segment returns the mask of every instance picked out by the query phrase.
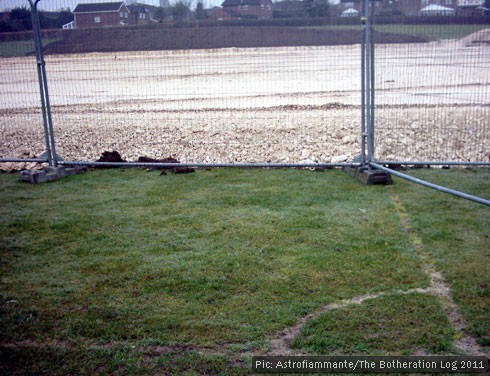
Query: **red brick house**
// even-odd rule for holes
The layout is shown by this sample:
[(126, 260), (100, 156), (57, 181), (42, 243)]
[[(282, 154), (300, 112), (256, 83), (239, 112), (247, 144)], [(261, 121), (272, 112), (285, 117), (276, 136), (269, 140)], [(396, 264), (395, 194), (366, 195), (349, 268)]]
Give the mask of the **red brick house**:
[(122, 1), (120, 2), (94, 3), (86, 3), (78, 4), (73, 12), (75, 19), (76, 28), (110, 27), (129, 24), (129, 17), (130, 11)]
[(231, 15), (232, 18), (258, 18), (256, 19), (272, 18), (273, 6), (273, 2), (270, 0), (226, 0), (222, 3), (222, 7), (225, 12)]
[(227, 12), (221, 7), (216, 6), (209, 10), (208, 15), (209, 13), (209, 18), (215, 20), (229, 20), (234, 19), (233, 15)]
[(134, 3), (132, 4), (127, 6), (128, 9), (130, 13), (129, 14), (129, 24), (132, 25), (138, 25), (147, 24), (151, 23), (151, 12), (142, 4)]

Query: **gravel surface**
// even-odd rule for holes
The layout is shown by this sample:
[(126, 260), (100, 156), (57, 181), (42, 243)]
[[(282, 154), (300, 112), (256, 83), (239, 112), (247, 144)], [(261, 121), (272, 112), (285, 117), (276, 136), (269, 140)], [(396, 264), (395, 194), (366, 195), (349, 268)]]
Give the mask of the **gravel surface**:
[[(293, 47), (102, 53), (71, 55), (54, 55), (46, 57), (54, 125), (59, 155), (69, 160), (96, 160), (104, 150), (118, 150), (125, 159), (134, 160), (143, 155), (155, 158), (175, 157), (184, 162), (256, 162), (347, 161), (359, 154), (361, 113), (360, 102), (360, 45), (346, 46)], [(465, 41), (447, 41), (422, 44), (403, 44), (381, 45), (376, 47), (376, 125), (377, 157), (381, 159), (490, 161), (490, 48), (484, 44), (472, 45), (466, 37)], [(3, 59), (0, 68), (1, 101), (0, 106), (0, 158), (38, 156), (44, 151), (36, 68), (33, 57)], [(2, 168), (33, 167), (10, 164)]]

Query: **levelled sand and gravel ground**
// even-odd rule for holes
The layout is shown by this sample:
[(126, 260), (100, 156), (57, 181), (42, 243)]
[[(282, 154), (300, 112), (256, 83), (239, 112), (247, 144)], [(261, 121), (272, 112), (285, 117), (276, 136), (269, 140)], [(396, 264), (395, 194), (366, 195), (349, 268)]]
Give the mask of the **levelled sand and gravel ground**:
[[(342, 46), (245, 48), (178, 51), (157, 51), (51, 55), (46, 58), (54, 124), (59, 155), (68, 160), (96, 160), (104, 150), (118, 150), (127, 160), (135, 160), (142, 155), (158, 158), (172, 155), (187, 162), (284, 162), (317, 161), (322, 162), (350, 160), (358, 154), (361, 117), (360, 99), (360, 45)], [(376, 46), (376, 125), (377, 155), (378, 159), (490, 161), (489, 109), (490, 105), (490, 49), (485, 42), (490, 34), (488, 29), (458, 41), (454, 40), (413, 44), (386, 44)], [(2, 87), (0, 157), (38, 157), (44, 150), (36, 68), (32, 57), (5, 59), (0, 67), (0, 83)]]

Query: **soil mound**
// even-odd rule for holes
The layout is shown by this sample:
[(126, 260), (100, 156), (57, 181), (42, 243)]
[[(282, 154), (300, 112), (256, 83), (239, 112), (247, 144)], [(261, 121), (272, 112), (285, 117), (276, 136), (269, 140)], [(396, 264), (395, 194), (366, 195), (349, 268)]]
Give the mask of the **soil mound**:
[[(230, 27), (185, 28), (123, 28), (64, 30), (63, 39), (47, 46), (44, 52), (52, 54), (129, 51), (208, 49), (238, 47), (236, 48), (259, 47), (311, 46), (334, 45), (350, 45), (360, 43), (361, 38), (359, 30), (317, 29), (266, 26), (248, 27), (228, 26)], [(428, 42), (428, 39), (421, 36), (376, 32), (375, 37), (376, 43), (419, 43)]]
[(460, 39), (459, 42), (464, 46), (473, 46), (481, 44), (485, 44), (490, 45), (490, 28), (486, 29), (484, 29), (471, 34), (465, 37)]

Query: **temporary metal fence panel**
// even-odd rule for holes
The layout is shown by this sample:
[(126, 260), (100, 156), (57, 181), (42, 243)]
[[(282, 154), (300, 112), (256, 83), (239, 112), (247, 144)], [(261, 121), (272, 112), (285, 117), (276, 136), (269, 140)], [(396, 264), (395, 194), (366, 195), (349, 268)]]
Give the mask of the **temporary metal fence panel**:
[(39, 84), (33, 32), (20, 32), (13, 34), (0, 34), (1, 45), (0, 84), (2, 88), (0, 106), (0, 132), (1, 136), (0, 149), (0, 159), (6, 159), (10, 161), (20, 160), (16, 162), (9, 162), (0, 166), (7, 169), (16, 168), (29, 168), (35, 166), (34, 160), (47, 160), (43, 155), (46, 150), (46, 142), (44, 130), (39, 90)]
[(61, 125), (55, 131), (60, 153), (68, 160), (96, 160), (104, 150), (117, 150), (128, 160), (137, 160), (139, 156), (162, 158), (172, 156), (182, 161), (211, 163), (256, 162), (274, 162), (279, 163), (349, 161), (358, 153), (359, 112), (359, 77), (357, 71), (359, 46), (339, 47), (235, 48), (205, 50), (128, 52), (49, 56), (50, 82), (53, 89), (52, 103), (56, 123)]
[(417, 34), (432, 41), (425, 43), (385, 45), (377, 45), (375, 61), (376, 71), (376, 157), (377, 161), (408, 162), (490, 162), (490, 25), (462, 25), (447, 23), (423, 25), (376, 25), (377, 30), (395, 33), (406, 33)]
[[(453, 24), (442, 17), (439, 24), (407, 25), (378, 24), (374, 27), (380, 31), (417, 34), (432, 41), (425, 43), (390, 45), (376, 45), (375, 63), (376, 71), (376, 89), (375, 158), (379, 164), (372, 167), (389, 166), (398, 169), (390, 172), (416, 183), (477, 202), (490, 205), (489, 188), (490, 177), (490, 113), (490, 24)], [(425, 174), (415, 170), (398, 170), (403, 164), (417, 167), (430, 166), (434, 168), (465, 168), (456, 181), (450, 172), (439, 171)], [(435, 173), (445, 182), (443, 188), (421, 178), (429, 180)]]
[[(490, 55), (488, 47), (489, 30), (483, 25), (385, 25), (374, 22), (372, 3), (364, 0), (359, 25), (352, 30), (364, 43), (323, 46), (175, 49), (134, 51), (141, 40), (131, 37), (132, 32), (150, 40), (162, 35), (162, 28), (137, 28), (117, 27), (67, 31), (47, 34), (43, 44), (47, 46), (46, 66), (40, 56), (35, 59), (26, 51), (18, 50), (20, 43), (3, 46), (11, 57), (2, 59), (2, 142), (0, 158), (37, 157), (51, 145), (67, 160), (83, 162), (94, 161), (106, 150), (118, 150), (126, 160), (136, 161), (140, 155), (158, 159), (171, 156), (188, 163), (248, 166), (253, 163), (270, 164), (348, 163), (361, 153), (361, 160), (395, 164), (420, 163), (489, 163)], [(43, 126), (47, 114), (39, 110), (39, 84), (46, 76), (40, 77), (36, 65), (46, 71), (49, 78), (50, 96), (55, 143), (43, 142)], [(205, 33), (204, 41), (223, 38), (223, 28), (209, 27), (190, 31), (190, 40)], [(271, 29), (258, 29), (261, 37), (270, 37)], [(377, 33), (369, 33), (372, 22)]]
[[(60, 40), (45, 40), (45, 57), (57, 153), (67, 161), (96, 161), (105, 150), (118, 150), (125, 160), (137, 161), (140, 155), (158, 159), (171, 156), (187, 163), (342, 163), (352, 161), (360, 152), (360, 45), (267, 47), (255, 48), (224, 48), (151, 51), (132, 51), (136, 40), (128, 38), (123, 48), (130, 51), (79, 53), (73, 51), (103, 50), (122, 35), (124, 27), (64, 31)], [(2, 66), (4, 85), (2, 104), (10, 112), (2, 119), (12, 131), (3, 133), (1, 157), (16, 156), (24, 152), (39, 155), (43, 148), (31, 139), (41, 136), (38, 77), (32, 55), (4, 59)], [(223, 33), (222, 28), (208, 27), (196, 32), (214, 38), (213, 33)], [(162, 31), (157, 27), (143, 29), (148, 35)], [(267, 28), (262, 36), (266, 37), (271, 31)]]

